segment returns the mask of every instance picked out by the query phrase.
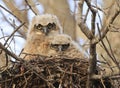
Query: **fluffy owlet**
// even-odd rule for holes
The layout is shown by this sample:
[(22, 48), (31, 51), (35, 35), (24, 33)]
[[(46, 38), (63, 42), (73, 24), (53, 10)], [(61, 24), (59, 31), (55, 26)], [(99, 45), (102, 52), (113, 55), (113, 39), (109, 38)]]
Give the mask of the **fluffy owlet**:
[(64, 55), (71, 58), (83, 58), (84, 56), (82, 52), (81, 53), (79, 45), (72, 40), (71, 37), (65, 34), (59, 34), (55, 36), (54, 36), (53, 40), (52, 38), (50, 44), (50, 48), (56, 51), (56, 55)]
[(29, 31), (28, 31), (26, 43), (22, 54), (21, 57), (27, 60), (34, 58), (36, 57), (34, 55), (38, 54), (42, 55), (46, 55), (46, 50), (47, 48), (45, 47), (48, 47), (49, 38), (50, 36), (54, 36), (54, 35), (62, 33), (62, 28), (57, 17), (55, 15), (49, 14), (42, 14), (44, 15), (39, 15), (34, 17), (31, 22), (29, 26)]

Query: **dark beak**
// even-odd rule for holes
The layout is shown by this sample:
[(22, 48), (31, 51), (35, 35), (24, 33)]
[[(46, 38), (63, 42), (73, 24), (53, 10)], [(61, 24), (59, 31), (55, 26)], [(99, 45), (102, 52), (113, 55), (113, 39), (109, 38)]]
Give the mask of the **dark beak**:
[(49, 32), (47, 27), (43, 27), (43, 33), (46, 35), (48, 35)]

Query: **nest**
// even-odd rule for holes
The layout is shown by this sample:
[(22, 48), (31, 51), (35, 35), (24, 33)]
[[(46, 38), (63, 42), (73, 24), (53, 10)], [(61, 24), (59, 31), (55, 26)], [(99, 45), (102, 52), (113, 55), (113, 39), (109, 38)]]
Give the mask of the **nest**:
[(87, 59), (74, 58), (60, 57), (41, 57), (34, 59), (27, 62), (26, 60), (24, 63), (19, 62), (15, 62), (15, 63), (11, 68), (7, 69), (3, 72), (2, 73), (2, 77), (0, 81), (1, 87), (4, 88), (86, 88), (87, 79), (87, 75), (88, 63)]

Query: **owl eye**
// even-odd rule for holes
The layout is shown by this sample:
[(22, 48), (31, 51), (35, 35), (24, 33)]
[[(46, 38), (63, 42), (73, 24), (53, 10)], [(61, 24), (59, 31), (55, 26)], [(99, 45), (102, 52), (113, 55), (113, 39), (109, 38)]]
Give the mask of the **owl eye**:
[(40, 24), (36, 25), (35, 23), (34, 28), (40, 30), (42, 30), (40, 29), (44, 26)]
[(62, 51), (64, 51), (69, 48), (70, 44), (69, 43), (67, 44), (62, 44)]
[(57, 51), (64, 51), (68, 49), (70, 45), (69, 43), (67, 44), (51, 44), (51, 49), (53, 49)]
[(51, 44), (50, 48), (51, 46), (51, 49), (59, 50), (58, 49), (59, 44)]
[(38, 30), (42, 30), (43, 25), (39, 24), (38, 24), (37, 28)]
[(48, 29), (50, 29), (56, 26), (55, 23), (50, 23), (47, 25)]

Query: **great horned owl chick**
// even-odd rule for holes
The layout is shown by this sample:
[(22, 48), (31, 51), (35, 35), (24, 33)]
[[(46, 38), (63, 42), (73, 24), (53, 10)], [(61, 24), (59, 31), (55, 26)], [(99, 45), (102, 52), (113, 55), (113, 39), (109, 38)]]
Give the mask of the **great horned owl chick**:
[(35, 57), (31, 55), (39, 54), (42, 55), (46, 54), (46, 49), (48, 48), (46, 48), (48, 45), (49, 40), (49, 36), (54, 36), (54, 35), (62, 33), (62, 28), (57, 17), (55, 15), (49, 14), (42, 14), (44, 15), (39, 15), (34, 17), (31, 22), (29, 26), (29, 31), (28, 31), (26, 43), (22, 54), (21, 56), (22, 58), (26, 55), (23, 55), (23, 53), (29, 54), (24, 58), (27, 60), (34, 58)]
[(71, 37), (65, 34), (59, 34), (55, 36), (51, 41), (50, 45), (51, 49), (55, 50), (56, 51), (56, 55), (64, 55), (71, 58), (84, 58), (84, 54), (80, 51), (80, 48), (78, 44), (71, 39)]
[(62, 28), (58, 19), (55, 15), (49, 14), (44, 14), (42, 15), (38, 15), (33, 18), (30, 24), (29, 29), (28, 36), (31, 37), (29, 36), (33, 33), (40, 35), (52, 35), (60, 33), (62, 33)]

